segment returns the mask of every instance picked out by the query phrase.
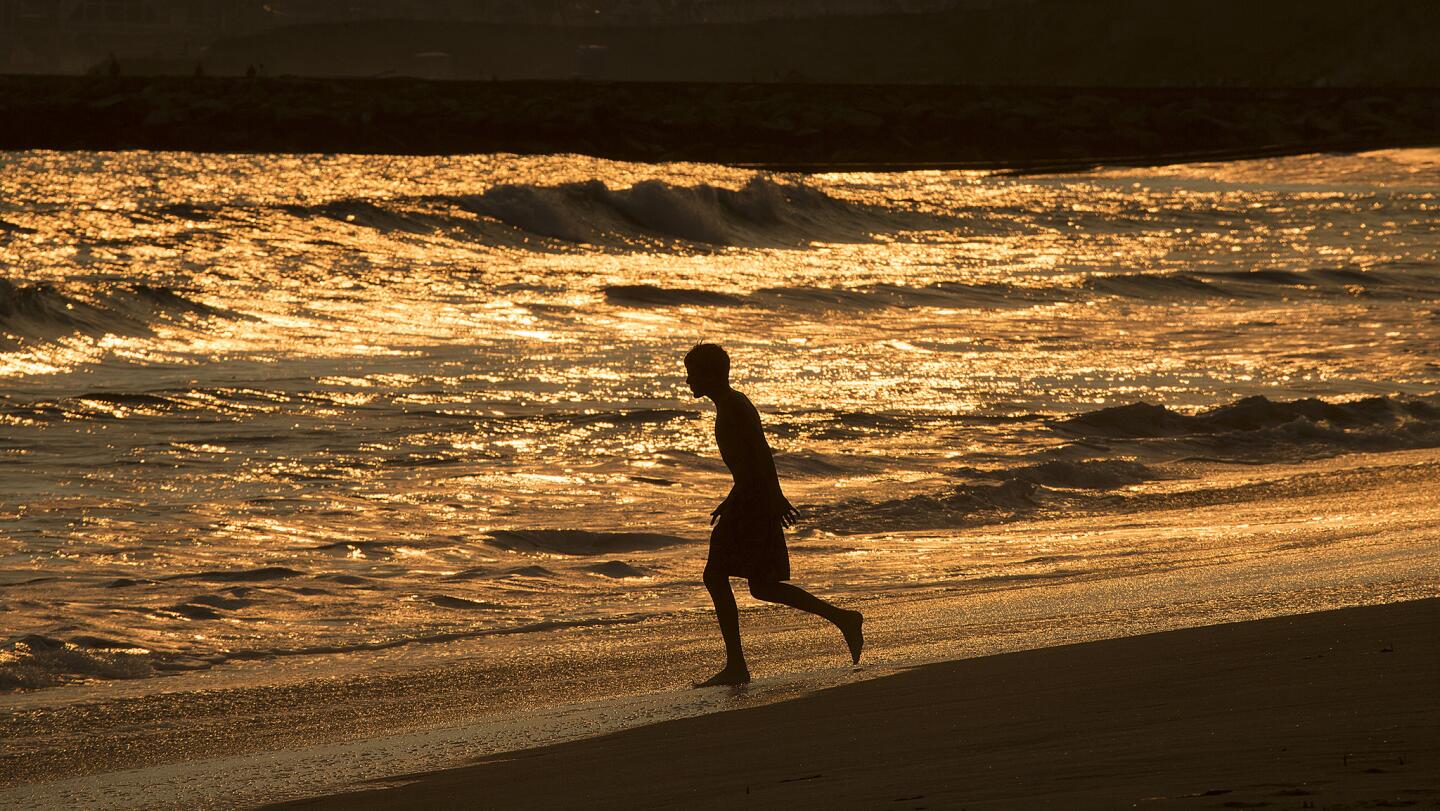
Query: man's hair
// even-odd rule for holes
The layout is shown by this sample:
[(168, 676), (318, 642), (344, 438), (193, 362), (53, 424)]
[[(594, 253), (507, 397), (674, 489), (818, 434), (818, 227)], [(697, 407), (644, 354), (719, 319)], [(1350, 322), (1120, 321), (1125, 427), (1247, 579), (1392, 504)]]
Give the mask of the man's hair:
[(730, 358), (724, 349), (717, 344), (711, 343), (699, 343), (690, 350), (685, 357), (685, 363), (688, 368), (702, 373), (713, 374), (724, 380), (728, 381), (730, 366)]

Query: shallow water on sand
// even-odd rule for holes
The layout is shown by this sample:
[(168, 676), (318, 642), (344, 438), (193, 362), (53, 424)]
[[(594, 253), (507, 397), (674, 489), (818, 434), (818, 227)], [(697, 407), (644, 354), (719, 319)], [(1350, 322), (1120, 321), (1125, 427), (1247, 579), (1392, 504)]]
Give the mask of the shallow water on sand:
[(1440, 151), (1405, 150), (1031, 177), (972, 172), (777, 176), (709, 165), (642, 166), (575, 157), (223, 156), (163, 153), (3, 153), (0, 164), (0, 690), (30, 690), (228, 667), (239, 679), (266, 680), (293, 661), (404, 649), (412, 661), (478, 636), (628, 621), (706, 606), (697, 583), (709, 511), (727, 487), (704, 407), (685, 392), (680, 357), (696, 340), (718, 340), (732, 351), (735, 383), (761, 407), (787, 492), (808, 517), (791, 539), (797, 580), (841, 598), (1128, 571), (1152, 575), (1195, 557), (1194, 538), (1111, 532), (1104, 545), (1008, 537), (1002, 529), (1017, 518), (1104, 522), (1137, 510), (1261, 501), (1309, 487), (1317, 459), (1440, 446)]

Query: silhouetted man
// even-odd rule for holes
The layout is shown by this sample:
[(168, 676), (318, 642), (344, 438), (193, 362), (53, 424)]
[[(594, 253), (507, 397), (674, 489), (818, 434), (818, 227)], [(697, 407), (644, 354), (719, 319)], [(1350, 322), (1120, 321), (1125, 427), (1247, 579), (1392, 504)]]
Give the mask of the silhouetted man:
[(703, 580), (712, 598), (726, 648), (726, 664), (722, 670), (696, 687), (748, 683), (749, 673), (740, 642), (738, 609), (728, 578), (740, 576), (749, 580), (750, 593), (758, 599), (795, 607), (827, 619), (842, 631), (854, 663), (859, 661), (863, 644), (862, 613), (838, 608), (787, 582), (791, 575), (783, 532), (799, 515), (781, 491), (771, 449), (765, 439), (757, 410), (745, 396), (729, 385), (730, 360), (726, 352), (716, 344), (701, 343), (686, 354), (687, 383), (695, 396), (711, 398), (716, 407), (715, 435), (720, 452), (735, 481), (729, 496), (711, 513), (712, 533)]

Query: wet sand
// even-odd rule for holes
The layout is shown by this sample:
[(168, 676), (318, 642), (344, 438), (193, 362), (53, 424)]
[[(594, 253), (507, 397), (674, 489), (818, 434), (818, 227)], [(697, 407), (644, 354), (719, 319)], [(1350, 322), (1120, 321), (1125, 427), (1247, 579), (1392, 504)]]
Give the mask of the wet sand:
[(699, 807), (912, 808), (1193, 806), (1198, 807), (1430, 807), (1440, 800), (1440, 599), (1427, 599), (1220, 625), (933, 664), (775, 704), (661, 723), (599, 737), (488, 758), (474, 764), (393, 781), (390, 785), (276, 806), (290, 808)]

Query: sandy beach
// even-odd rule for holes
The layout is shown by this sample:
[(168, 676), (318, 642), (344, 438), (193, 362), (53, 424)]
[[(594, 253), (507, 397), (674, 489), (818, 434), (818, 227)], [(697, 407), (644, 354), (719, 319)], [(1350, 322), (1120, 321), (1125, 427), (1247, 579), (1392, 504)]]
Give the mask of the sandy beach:
[(1440, 600), (1428, 599), (1198, 628), (935, 664), (781, 703), (640, 727), (606, 736), (493, 757), (471, 765), (400, 779), (387, 786), (274, 806), (288, 808), (635, 808), (672, 807), (871, 808), (1131, 807), (1326, 808), (1432, 807), (1440, 803)]
[[(428, 657), (411, 645), (368, 654), (295, 656), (281, 668), (265, 660), (165, 677), (10, 694), (0, 704), (0, 808), (229, 809), (381, 788), (403, 774), (439, 773), (409, 788), (424, 798), (369, 796), (378, 803), (476, 796), (435, 782), (471, 779), (445, 770), (529, 750), (542, 755), (478, 768), (522, 793), (533, 778), (555, 793), (493, 807), (565, 806), (571, 797), (628, 805), (636, 784), (661, 793), (641, 805), (795, 788), (782, 780), (822, 773), (828, 778), (800, 781), (815, 801), (854, 790), (862, 808), (924, 793), (935, 807), (973, 806), (1018, 790), (1060, 792), (1069, 806), (1118, 787), (1139, 786), (1135, 798), (1179, 795), (1281, 782), (1326, 787), (1325, 803), (1415, 796), (1385, 793), (1433, 787), (1436, 701), (1423, 690), (1437, 680), (1433, 450), (1326, 461), (1327, 474), (1283, 473), (1284, 486), (1256, 483), (1250, 470), (1211, 480), (1210, 506), (1171, 493), (1146, 511), (1119, 514), (1102, 533), (1086, 516), (1016, 522), (965, 534), (969, 549), (1061, 547), (1077, 536), (1098, 555), (1124, 546), (1131, 535), (1174, 546), (1181, 557), (1143, 568), (989, 580), (845, 602), (866, 612), (868, 647), (861, 669), (846, 667), (839, 635), (803, 614), (742, 601), (742, 624), (756, 681), (743, 691), (687, 689), (719, 662), (712, 616), (690, 610), (650, 619), (481, 638)], [(692, 786), (603, 765), (634, 759), (629, 740), (683, 759), (666, 762), (699, 778)], [(795, 756), (791, 734), (844, 742), (863, 731), (867, 739), (818, 756)], [(705, 753), (734, 749), (764, 765), (717, 768)], [(569, 785), (548, 773), (551, 756), (575, 759)], [(754, 725), (763, 728), (767, 749), (750, 751), (735, 745)], [(1229, 501), (1241, 482), (1264, 501)], [(1264, 775), (1255, 752), (1280, 757)], [(870, 803), (867, 786), (896, 793)]]

